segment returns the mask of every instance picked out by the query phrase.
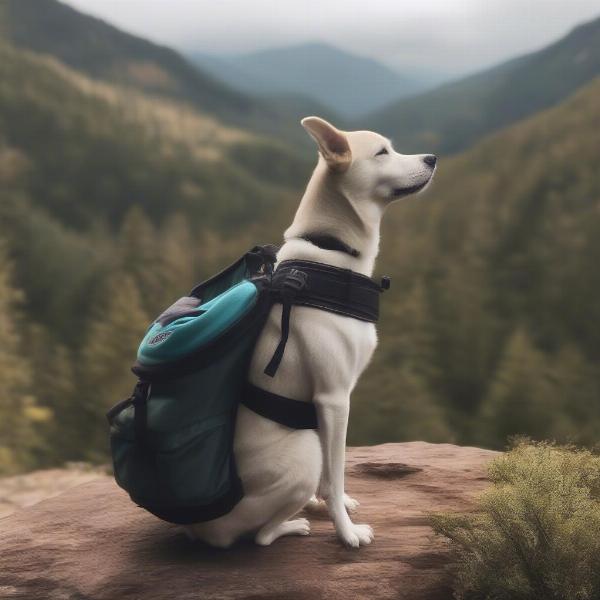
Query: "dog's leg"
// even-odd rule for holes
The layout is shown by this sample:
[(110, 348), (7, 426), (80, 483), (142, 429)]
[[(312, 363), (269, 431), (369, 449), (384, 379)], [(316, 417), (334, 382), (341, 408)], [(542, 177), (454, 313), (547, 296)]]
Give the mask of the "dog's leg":
[(345, 395), (323, 395), (315, 396), (315, 404), (317, 409), (319, 429), (323, 453), (323, 472), (320, 492), (325, 499), (338, 536), (345, 545), (352, 547), (369, 544), (373, 538), (373, 531), (369, 525), (361, 524), (353, 524), (348, 515), (344, 502), (344, 478), (346, 434), (349, 414), (349, 397)]

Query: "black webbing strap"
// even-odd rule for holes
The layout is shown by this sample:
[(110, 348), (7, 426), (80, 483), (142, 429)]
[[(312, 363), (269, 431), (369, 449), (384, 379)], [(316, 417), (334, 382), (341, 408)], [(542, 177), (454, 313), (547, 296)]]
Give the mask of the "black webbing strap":
[(272, 378), (275, 374), (282, 359), (289, 335), (289, 326), (292, 304), (301, 291), (306, 287), (307, 281), (307, 275), (303, 272), (292, 268), (279, 274), (284, 276), (274, 276), (272, 280), (272, 290), (277, 290), (282, 304), (281, 337), (278, 345), (269, 363), (263, 371)]
[(133, 393), (132, 400), (134, 408), (134, 431), (136, 444), (141, 447), (145, 444), (146, 440), (147, 422), (147, 402), (150, 390), (150, 386), (149, 382), (139, 381), (136, 386)]
[(136, 384), (131, 396), (126, 399), (119, 402), (109, 409), (105, 416), (111, 426), (115, 417), (118, 414), (128, 406), (133, 405), (134, 409), (134, 433), (136, 442), (143, 444), (145, 440), (147, 421), (147, 402), (151, 387), (150, 381), (139, 380)]
[(390, 281), (388, 277), (383, 278), (380, 284), (366, 276), (349, 270), (311, 261), (299, 260), (288, 260), (279, 264), (272, 277), (271, 290), (276, 302), (282, 303), (281, 337), (277, 347), (264, 373), (271, 377), (275, 375), (281, 362), (289, 335), (289, 324), (292, 305), (310, 306), (368, 322), (377, 322), (379, 315), (379, 298), (382, 291), (389, 288)]
[(315, 404), (292, 399), (278, 395), (248, 383), (242, 398), (241, 403), (259, 415), (279, 423), (287, 427), (295, 429), (318, 429), (318, 424)]

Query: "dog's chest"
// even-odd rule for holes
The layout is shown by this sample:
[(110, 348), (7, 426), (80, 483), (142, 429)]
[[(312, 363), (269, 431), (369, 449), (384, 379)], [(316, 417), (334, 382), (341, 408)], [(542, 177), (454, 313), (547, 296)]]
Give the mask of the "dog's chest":
[(325, 311), (298, 306), (294, 326), (294, 333), (309, 355), (313, 357), (318, 364), (335, 362), (339, 364), (355, 370), (365, 366), (374, 351), (377, 341), (375, 326), (371, 323)]
[(268, 377), (262, 372), (277, 345), (280, 335), (281, 305), (273, 308), (264, 330), (258, 341), (253, 358), (250, 375), (251, 381), (266, 388), (297, 399), (310, 400), (317, 390), (338, 388), (350, 391), (371, 358), (377, 344), (376, 328), (373, 324), (315, 308), (294, 306), (291, 313), (289, 337), (281, 365), (274, 379)]

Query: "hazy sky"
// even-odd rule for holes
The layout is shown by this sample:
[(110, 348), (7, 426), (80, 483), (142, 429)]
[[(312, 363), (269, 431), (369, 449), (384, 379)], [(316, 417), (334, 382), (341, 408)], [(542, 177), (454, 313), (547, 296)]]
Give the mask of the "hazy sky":
[(600, 0), (234, 0), (67, 0), (69, 4), (129, 31), (182, 50), (195, 49), (212, 53), (232, 53), (311, 41), (327, 42), (357, 53), (378, 59), (400, 70), (438, 72), (451, 74), (468, 72), (543, 46), (567, 32), (576, 24), (600, 16)]

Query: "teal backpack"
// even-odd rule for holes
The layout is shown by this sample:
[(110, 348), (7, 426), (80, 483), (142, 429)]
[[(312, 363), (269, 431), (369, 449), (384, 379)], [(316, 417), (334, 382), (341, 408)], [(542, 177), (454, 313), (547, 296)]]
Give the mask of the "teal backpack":
[(236, 412), (245, 382), (253, 347), (271, 306), (268, 291), (269, 274), (275, 259), (275, 247), (256, 247), (227, 269), (200, 285), (161, 314), (149, 328), (139, 347), (137, 361), (132, 370), (140, 379), (131, 397), (113, 407), (107, 414), (115, 478), (118, 484), (129, 493), (133, 501), (164, 520), (176, 523), (189, 523), (213, 519), (230, 511), (243, 495), (241, 484), (237, 475), (232, 447)]
[[(137, 504), (165, 521), (182, 524), (212, 520), (229, 512), (243, 496), (243, 488), (236, 468), (233, 445), (237, 409), (241, 403), (257, 414), (291, 428), (315, 429), (318, 425), (313, 403), (283, 397), (248, 383), (248, 370), (254, 346), (274, 303), (282, 303), (281, 338), (263, 372), (273, 378), (282, 359), (289, 333), (290, 313), (293, 305), (304, 305), (369, 322), (377, 321), (380, 292), (390, 286), (386, 277), (380, 284), (363, 275), (317, 262), (296, 260), (282, 261), (274, 272), (276, 246), (256, 246), (225, 270), (201, 284), (166, 310), (151, 324), (138, 349), (137, 361), (132, 369), (139, 379), (131, 397), (115, 405), (107, 414), (115, 479)], [(331, 244), (329, 239), (313, 238), (311, 244)]]

